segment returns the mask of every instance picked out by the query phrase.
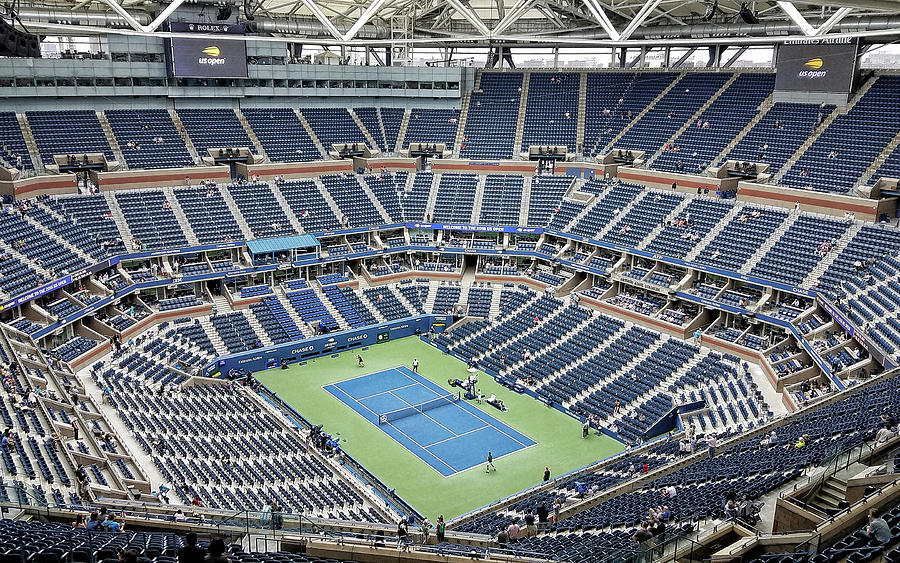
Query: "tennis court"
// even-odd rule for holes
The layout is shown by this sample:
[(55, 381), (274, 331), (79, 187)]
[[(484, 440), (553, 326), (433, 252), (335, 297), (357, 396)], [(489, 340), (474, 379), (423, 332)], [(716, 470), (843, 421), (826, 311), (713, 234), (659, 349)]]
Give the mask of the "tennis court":
[(534, 441), (464, 401), (456, 401), (453, 394), (404, 367), (400, 366), (332, 384), (324, 385), (324, 389), (390, 436), (446, 478), (484, 462), (488, 451), (496, 458), (535, 445)]

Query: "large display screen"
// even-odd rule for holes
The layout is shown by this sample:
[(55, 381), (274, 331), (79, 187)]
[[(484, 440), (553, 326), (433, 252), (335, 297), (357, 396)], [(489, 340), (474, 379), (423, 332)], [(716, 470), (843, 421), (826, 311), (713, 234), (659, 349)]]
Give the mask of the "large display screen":
[(173, 76), (189, 78), (246, 78), (248, 74), (246, 44), (243, 40), (227, 39), (223, 36), (230, 35), (243, 34), (244, 26), (213, 24), (183, 24), (177, 25), (173, 23), (172, 32), (181, 32), (209, 34), (204, 38), (190, 37), (174, 37), (168, 40), (166, 50), (170, 71)]
[(820, 92), (847, 93), (851, 91), (853, 79), (855, 73), (858, 43), (856, 39), (845, 39), (819, 39), (799, 40), (785, 43), (779, 46), (776, 62), (776, 90), (804, 92)]

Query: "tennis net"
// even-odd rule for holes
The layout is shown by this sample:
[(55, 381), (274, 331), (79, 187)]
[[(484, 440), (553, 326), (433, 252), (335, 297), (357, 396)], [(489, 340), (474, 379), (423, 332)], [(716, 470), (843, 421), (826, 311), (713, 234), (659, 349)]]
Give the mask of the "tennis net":
[(380, 414), (379, 417), (379, 424), (384, 424), (413, 415), (422, 413), (445, 405), (454, 403), (459, 401), (458, 395), (452, 394), (448, 394), (425, 402)]

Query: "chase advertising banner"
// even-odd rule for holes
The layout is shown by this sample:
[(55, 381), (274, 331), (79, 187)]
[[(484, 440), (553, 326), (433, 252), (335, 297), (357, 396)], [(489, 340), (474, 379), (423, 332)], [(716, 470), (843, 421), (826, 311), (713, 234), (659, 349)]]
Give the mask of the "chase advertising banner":
[(242, 39), (224, 39), (229, 35), (243, 35), (245, 27), (237, 25), (180, 23), (172, 23), (172, 32), (207, 35), (207, 37), (175, 37), (168, 40), (166, 52), (171, 74), (177, 77), (200, 78), (246, 78), (248, 74), (246, 44)]
[(855, 71), (857, 54), (857, 39), (845, 38), (822, 38), (820, 39), (805, 39), (786, 42), (778, 47), (776, 66), (776, 90), (785, 91), (843, 93), (850, 92)]

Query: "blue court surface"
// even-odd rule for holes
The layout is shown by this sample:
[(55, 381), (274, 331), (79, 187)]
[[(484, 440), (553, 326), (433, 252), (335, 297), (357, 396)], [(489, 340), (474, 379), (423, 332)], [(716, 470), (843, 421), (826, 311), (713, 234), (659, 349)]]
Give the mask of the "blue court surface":
[(401, 366), (324, 386), (326, 390), (387, 434), (444, 476), (447, 477), (485, 462), (488, 451), (496, 458), (536, 444), (534, 441), (464, 401), (451, 402), (379, 425), (379, 419), (383, 414), (430, 401), (451, 393), (406, 368)]

